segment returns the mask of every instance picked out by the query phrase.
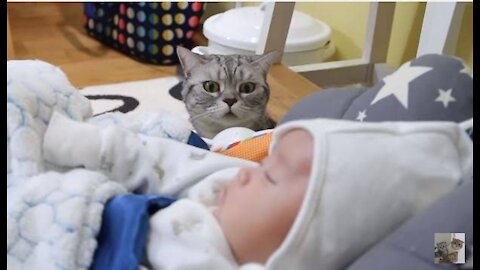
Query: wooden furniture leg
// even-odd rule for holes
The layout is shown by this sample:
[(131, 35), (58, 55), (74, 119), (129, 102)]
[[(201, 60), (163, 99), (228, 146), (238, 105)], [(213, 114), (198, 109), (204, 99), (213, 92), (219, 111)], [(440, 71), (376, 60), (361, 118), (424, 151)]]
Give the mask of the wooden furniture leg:
[(7, 14), (7, 60), (13, 59), (14, 57), (14, 52), (13, 41), (11, 36), (11, 32), (9, 22), (8, 12)]

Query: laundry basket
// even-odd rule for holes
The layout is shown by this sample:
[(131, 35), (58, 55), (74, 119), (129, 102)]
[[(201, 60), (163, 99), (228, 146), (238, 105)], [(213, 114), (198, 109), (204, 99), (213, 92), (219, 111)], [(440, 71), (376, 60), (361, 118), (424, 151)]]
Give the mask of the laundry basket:
[(203, 3), (197, 2), (163, 2), (157, 3), (126, 2), (122, 3), (84, 3), (84, 26), (88, 34), (101, 42), (141, 61), (154, 64), (169, 65), (178, 63), (175, 47), (179, 45), (189, 48), (193, 47), (193, 36), (199, 25), (200, 18), (203, 13)]

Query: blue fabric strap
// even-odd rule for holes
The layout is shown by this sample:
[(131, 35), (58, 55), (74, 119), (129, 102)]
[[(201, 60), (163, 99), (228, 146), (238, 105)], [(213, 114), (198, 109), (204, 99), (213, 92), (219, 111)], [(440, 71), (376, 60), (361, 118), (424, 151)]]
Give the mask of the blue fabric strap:
[(208, 144), (198, 135), (194, 132), (192, 131), (188, 139), (187, 144), (201, 148), (206, 150), (210, 150)]
[(149, 216), (154, 214), (157, 211), (168, 206), (176, 200), (170, 197), (135, 195), (128, 194), (114, 197), (107, 204), (103, 213), (102, 226), (98, 238), (98, 246), (95, 253), (91, 268), (97, 270), (120, 269), (138, 269), (138, 265), (142, 262), (146, 241), (146, 237), (148, 232)]

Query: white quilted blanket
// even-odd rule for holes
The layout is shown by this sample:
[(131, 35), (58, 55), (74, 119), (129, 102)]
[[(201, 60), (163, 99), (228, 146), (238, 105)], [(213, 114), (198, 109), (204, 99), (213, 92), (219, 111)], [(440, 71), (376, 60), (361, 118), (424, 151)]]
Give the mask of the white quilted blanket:
[(29, 61), (7, 61), (7, 269), (86, 269), (90, 266), (96, 245), (95, 237), (100, 229), (102, 211), (105, 203), (112, 196), (128, 192), (129, 182), (114, 182), (101, 172), (82, 169), (69, 170), (45, 160), (42, 151), (42, 145), (45, 132), (54, 111), (77, 121), (86, 121), (99, 125), (119, 125), (132, 131), (143, 135), (172, 138), (185, 143), (191, 131), (187, 124), (183, 125), (170, 116), (162, 114), (152, 113), (126, 117), (119, 114), (104, 115), (98, 118), (91, 118), (92, 112), (89, 101), (74, 88), (60, 69), (45, 62)]

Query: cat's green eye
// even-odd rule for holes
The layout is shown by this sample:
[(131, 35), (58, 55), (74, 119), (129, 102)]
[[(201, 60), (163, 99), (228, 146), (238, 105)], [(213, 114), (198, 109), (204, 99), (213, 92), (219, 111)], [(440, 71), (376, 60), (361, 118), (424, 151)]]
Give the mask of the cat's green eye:
[(219, 92), (220, 88), (219, 84), (217, 82), (213, 81), (205, 81), (204, 83), (203, 81), (203, 86), (204, 90), (210, 93), (214, 93)]
[(240, 93), (247, 94), (248, 94), (252, 93), (255, 89), (256, 85), (254, 83), (250, 82), (244, 82), (246, 83), (242, 83), (239, 88)]

